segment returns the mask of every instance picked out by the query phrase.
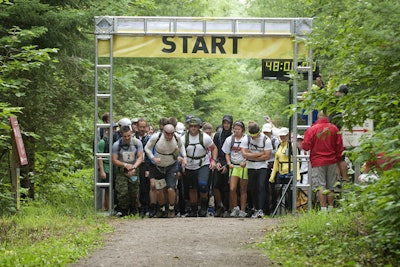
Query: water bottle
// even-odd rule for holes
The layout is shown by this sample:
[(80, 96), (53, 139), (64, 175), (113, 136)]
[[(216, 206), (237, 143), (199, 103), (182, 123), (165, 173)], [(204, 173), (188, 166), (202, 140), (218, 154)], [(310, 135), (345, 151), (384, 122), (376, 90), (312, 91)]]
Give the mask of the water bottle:
[(130, 178), (132, 182), (137, 182), (138, 178), (136, 175), (132, 175), (134, 176), (130, 176), (132, 177)]

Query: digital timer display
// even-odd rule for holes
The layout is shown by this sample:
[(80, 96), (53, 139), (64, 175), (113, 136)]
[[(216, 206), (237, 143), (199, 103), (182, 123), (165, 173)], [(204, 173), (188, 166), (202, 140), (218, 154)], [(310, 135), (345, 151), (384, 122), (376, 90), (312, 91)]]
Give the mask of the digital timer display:
[[(285, 81), (289, 80), (289, 79), (288, 75), (291, 70), (292, 72), (294, 68), (293, 64), (294, 66), (293, 60), (262, 60), (262, 78), (265, 79), (275, 79)], [(313, 78), (315, 79), (316, 77), (319, 73), (319, 68), (316, 62), (313, 62)], [(304, 62), (298, 62), (298, 66), (305, 67), (306, 67), (310, 64), (306, 61)], [(306, 73), (303, 73), (304, 77), (306, 80), (308, 75), (306, 71)]]

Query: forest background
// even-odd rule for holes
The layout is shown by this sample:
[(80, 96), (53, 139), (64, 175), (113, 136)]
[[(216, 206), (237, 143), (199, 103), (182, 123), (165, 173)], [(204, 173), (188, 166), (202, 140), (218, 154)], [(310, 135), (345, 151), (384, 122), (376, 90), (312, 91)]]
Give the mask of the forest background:
[[(12, 114), (17, 116), (23, 136), (29, 164), (21, 169), (22, 194), (27, 197), (22, 205), (50, 206), (74, 216), (83, 215), (92, 205), (94, 117), (99, 121), (101, 114), (94, 115), (94, 15), (135, 16), (281, 17), (314, 17), (313, 33), (308, 40), (321, 69), (322, 77), (329, 86), (327, 90), (310, 93), (297, 110), (325, 109), (343, 114), (344, 124), (349, 128), (360, 124), (367, 118), (374, 120), (375, 133), (352, 152), (353, 162), (362, 163), (375, 157), (377, 152), (384, 152), (388, 157), (399, 158), (399, 107), (400, 47), (399, 43), (400, 5), (397, 0), (371, 1), (269, 0), (170, 1), (140, 0), (102, 1), (84, 0), (50, 1), (28, 0), (0, 1), (0, 216), (9, 216), (16, 211), (10, 192), (11, 133), (8, 119)], [(290, 112), (288, 87), (287, 83), (261, 80), (261, 60), (244, 60), (117, 58), (114, 63), (114, 117), (144, 117), (155, 126), (161, 116), (176, 116), (181, 122), (187, 114), (194, 114), (216, 126), (220, 123), (223, 114), (232, 114), (234, 119), (251, 120), (263, 123), (262, 115), (270, 115), (278, 126), (288, 126)], [(380, 241), (373, 240), (378, 249), (394, 257), (399, 255), (400, 223), (396, 216), (400, 211), (398, 187), (400, 180), (398, 163), (393, 168), (382, 173), (380, 182), (363, 189), (357, 206), (359, 211), (368, 210), (369, 236), (381, 237)], [(339, 84), (347, 84), (351, 90), (346, 98), (336, 99), (333, 92)], [(2, 220), (4, 232), (15, 227)], [(301, 91), (307, 90), (306, 85), (301, 84)], [(104, 105), (100, 113), (108, 110)], [(79, 212), (73, 207), (81, 207)]]

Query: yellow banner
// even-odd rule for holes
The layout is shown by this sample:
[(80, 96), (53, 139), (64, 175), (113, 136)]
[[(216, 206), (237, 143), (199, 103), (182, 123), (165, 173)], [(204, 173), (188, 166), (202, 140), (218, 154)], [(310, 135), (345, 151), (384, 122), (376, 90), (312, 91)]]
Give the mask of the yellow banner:
[[(218, 36), (131, 36), (118, 35), (113, 37), (113, 57), (143, 57), (176, 58), (251, 58), (274, 59), (293, 59), (294, 47), (293, 38), (289, 37), (268, 37), (264, 36), (260, 37)], [(99, 57), (110, 57), (110, 48), (109, 41), (99, 41), (98, 46)], [(303, 44), (299, 44), (299, 52), (298, 57), (306, 57), (306, 51)]]

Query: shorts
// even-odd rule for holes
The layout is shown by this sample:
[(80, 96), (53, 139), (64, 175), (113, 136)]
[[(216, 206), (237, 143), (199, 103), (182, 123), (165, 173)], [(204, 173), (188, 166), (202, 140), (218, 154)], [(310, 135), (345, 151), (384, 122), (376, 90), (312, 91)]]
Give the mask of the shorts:
[(106, 173), (106, 179), (102, 179), (100, 176), (100, 172), (98, 172), (98, 182), (103, 183), (109, 183), (109, 173)]
[(209, 173), (210, 173), (209, 165), (205, 165), (198, 168), (200, 169), (192, 170), (187, 169), (185, 170), (184, 179), (184, 183), (188, 188), (189, 189), (198, 189), (198, 185), (203, 183), (208, 184)]
[(239, 177), (241, 179), (248, 180), (248, 171), (247, 167), (242, 168), (240, 165), (234, 165), (234, 168), (229, 170), (231, 176)]
[(177, 183), (177, 173), (178, 167), (177, 162), (173, 164), (165, 167), (162, 167), (154, 165), (151, 166), (151, 171), (150, 177), (153, 179), (159, 180), (164, 179), (166, 180), (167, 188), (172, 188), (176, 189)]
[(322, 166), (312, 168), (312, 175), (313, 189), (319, 189), (326, 190), (326, 189), (330, 190), (334, 190), (335, 184), (337, 180), (336, 171), (337, 164), (332, 164), (328, 165)]

